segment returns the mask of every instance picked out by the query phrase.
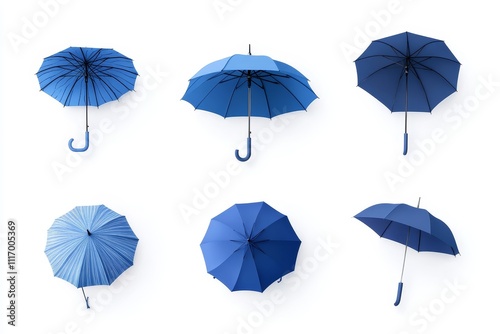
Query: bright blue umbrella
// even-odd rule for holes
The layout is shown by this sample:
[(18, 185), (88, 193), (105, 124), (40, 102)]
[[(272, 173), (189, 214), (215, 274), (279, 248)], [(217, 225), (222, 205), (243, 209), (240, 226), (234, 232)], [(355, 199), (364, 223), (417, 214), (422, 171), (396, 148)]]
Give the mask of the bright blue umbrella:
[(37, 74), (41, 90), (45, 92), (66, 106), (86, 106), (85, 146), (81, 148), (73, 148), (73, 138), (69, 142), (69, 146), (72, 151), (78, 152), (87, 151), (89, 144), (88, 106), (98, 107), (105, 103), (119, 99), (122, 95), (134, 89), (136, 78), (138, 74), (131, 59), (112, 49), (79, 47), (71, 47), (45, 58)]
[(262, 292), (271, 284), (294, 270), (298, 252), (301, 242), (292, 227), (287, 217), (264, 202), (235, 204), (212, 219), (201, 243), (201, 247), (208, 273), (219, 280), (232, 291), (247, 290)]
[(381, 237), (398, 242), (405, 245), (405, 249), (401, 277), (398, 287), (398, 292), (395, 306), (398, 305), (401, 299), (403, 284), (402, 282), (407, 250), (408, 247), (412, 248), (419, 252), (435, 252), (453, 255), (460, 254), (453, 234), (448, 226), (441, 220), (437, 218), (424, 209), (404, 204), (396, 204), (380, 203), (367, 208), (354, 216), (369, 227)]
[(436, 105), (453, 93), (457, 91), (457, 85), (460, 66), (459, 62), (443, 41), (407, 32), (373, 41), (363, 53), (355, 60), (358, 82), (358, 86), (365, 90), (382, 103), (392, 112), (405, 112), (404, 155), (408, 149), (407, 112), (431, 112)]
[(302, 110), (306, 110), (310, 103), (317, 98), (309, 84), (308, 79), (296, 69), (284, 63), (262, 55), (252, 55), (249, 48), (249, 55), (243, 55), (237, 54), (208, 64), (199, 71), (190, 79), (188, 87), (182, 99), (192, 104), (195, 108), (209, 111), (224, 117), (248, 116), (247, 156), (241, 157), (238, 150), (234, 153), (239, 161), (246, 161), (251, 157), (250, 116), (271, 118), (285, 113)]
[(132, 265), (138, 240), (124, 216), (117, 213), (102, 205), (94, 205), (92, 206), (78, 206), (54, 221), (53, 225), (49, 228), (45, 253), (49, 260), (55, 276), (61, 278), (82, 289), (88, 308), (89, 308), (88, 300), (82, 287), (98, 285), (109, 285), (122, 273)]

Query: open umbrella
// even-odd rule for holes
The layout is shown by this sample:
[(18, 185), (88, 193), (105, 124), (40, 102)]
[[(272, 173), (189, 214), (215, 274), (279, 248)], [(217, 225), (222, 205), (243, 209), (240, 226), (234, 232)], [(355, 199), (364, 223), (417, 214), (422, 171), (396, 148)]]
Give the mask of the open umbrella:
[(428, 212), (427, 210), (405, 204), (396, 204), (380, 203), (367, 208), (356, 215), (354, 217), (364, 223), (374, 231), (381, 237), (392, 240), (405, 245), (405, 249), (402, 269), (395, 306), (399, 304), (401, 299), (403, 284), (402, 282), (407, 250), (408, 247), (412, 248), (419, 252), (435, 252), (453, 255), (460, 254), (454, 237), (450, 229), (445, 223)]
[(307, 78), (294, 68), (284, 63), (262, 55), (252, 55), (249, 45), (249, 55), (243, 55), (237, 54), (211, 63), (205, 66), (191, 78), (187, 89), (182, 99), (193, 105), (196, 109), (200, 109), (215, 113), (224, 117), (233, 117), (244, 116), (248, 117), (247, 155), (241, 158), (238, 150), (235, 151), (236, 158), (240, 161), (246, 161), (251, 157), (250, 116), (271, 118), (289, 112), (301, 110), (306, 110), (310, 103), (317, 98), (309, 84)]
[(49, 229), (45, 251), (55, 276), (64, 279), (82, 290), (87, 305), (89, 309), (88, 297), (85, 296), (84, 287), (98, 285), (109, 285), (122, 273), (132, 265), (138, 240), (124, 216), (117, 213), (103, 205), (94, 205), (92, 206), (78, 206), (55, 220)]
[(82, 152), (87, 150), (89, 146), (89, 139), (88, 106), (98, 107), (107, 102), (117, 100), (124, 94), (134, 89), (136, 78), (138, 74), (131, 59), (112, 49), (79, 47), (70, 47), (64, 50), (45, 58), (37, 74), (41, 90), (45, 92), (66, 106), (86, 106), (85, 146), (81, 148), (73, 148), (73, 139), (69, 139), (69, 148), (75, 152)]
[(372, 41), (365, 51), (355, 60), (358, 82), (358, 86), (365, 90), (382, 103), (392, 112), (405, 112), (404, 154), (406, 155), (408, 148), (407, 117), (408, 111), (415, 112), (431, 112), (436, 105), (453, 93), (457, 91), (457, 86), (460, 63), (443, 41), (407, 32)]
[(301, 242), (292, 227), (287, 217), (264, 202), (235, 204), (212, 219), (201, 243), (201, 247), (208, 273), (219, 280), (232, 291), (247, 290), (262, 292), (271, 284), (294, 270), (296, 259)]

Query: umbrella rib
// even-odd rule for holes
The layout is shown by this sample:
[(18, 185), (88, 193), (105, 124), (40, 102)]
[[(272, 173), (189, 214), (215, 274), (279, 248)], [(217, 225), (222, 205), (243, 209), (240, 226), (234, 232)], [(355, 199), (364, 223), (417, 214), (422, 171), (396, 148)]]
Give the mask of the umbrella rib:
[(269, 116), (270, 119), (272, 117), (271, 112), (267, 90), (265, 88), (264, 81), (259, 77), (255, 78), (258, 79), (259, 79), (261, 84), (260, 86), (257, 82), (256, 85), (262, 89), (265, 96), (265, 100)]
[[(264, 82), (270, 82), (274, 84), (278, 84), (282, 86), (285, 90), (289, 92), (296, 102), (301, 106), (301, 110), (307, 110), (307, 106), (304, 106), (304, 105), (291, 91), (288, 87), (288, 85), (284, 85), (278, 78), (281, 78), (293, 80), (297, 82), (301, 85), (309, 90), (312, 90), (308, 86), (301, 81), (296, 78), (292, 76), (286, 75), (281, 75), (269, 74), (277, 81), (275, 82), (268, 80), (264, 80), (263, 79), (262, 84), (264, 87)], [(266, 101), (268, 101), (267, 98)], [(270, 72), (265, 72), (268, 73)]]
[[(420, 61), (415, 60), (415, 64), (416, 63), (421, 66), (425, 69), (430, 71), (438, 75), (439, 76), (453, 88), (456, 90), (456, 87), (439, 72), (427, 66)], [(431, 58), (438, 58), (436, 57), (418, 57), (421, 58), (426, 58), (422, 61), (424, 61)], [(442, 58), (440, 59), (447, 60), (457, 63), (453, 60), (451, 60), (446, 58)], [(417, 73), (415, 69), (415, 67), (412, 63), (412, 69), (414, 69), (415, 74)]]
[(413, 57), (418, 53), (422, 52), (423, 49), (429, 45), (435, 43), (444, 43), (444, 41), (440, 40), (431, 40), (423, 45), (413, 52), (411, 53), (410, 57)]
[[(241, 80), (246, 76), (242, 71), (240, 76), (233, 75), (236, 78), (231, 80), (236, 80), (236, 82), (233, 89), (232, 90), (230, 98), (229, 97), (226, 109), (226, 110), (223, 117), (226, 118), (229, 110), (229, 107), (231, 104), (235, 95), (236, 90), (247, 82), (245, 77), (245, 80)], [(226, 81), (229, 82), (230, 80)], [(250, 110), (249, 110), (250, 112), (252, 111)]]
[(419, 235), (418, 242), (417, 251), (420, 252), (421, 240), (422, 235), (422, 231), (420, 229), (419, 231)]
[[(224, 74), (218, 73), (218, 74), (211, 77), (206, 81), (216, 79), (222, 77), (218, 83), (225, 82), (236, 80), (235, 88), (238, 84), (239, 78), (240, 80), (242, 76), (237, 76), (233, 74), (232, 73), (227, 73), (224, 75), (228, 76), (232, 76), (233, 78), (229, 80), (226, 80), (223, 75)], [(195, 105), (195, 109), (198, 109), (199, 107), (211, 93), (217, 86), (217, 84), (215, 84), (205, 96)], [(233, 89), (233, 93), (232, 93), (227, 105), (228, 106), (229, 106), (233, 98), (235, 89)], [(225, 119), (227, 116), (227, 112), (229, 108), (227, 107), (226, 112), (223, 116)]]
[(82, 75), (81, 75), (76, 79), (75, 79), (68, 92), (66, 95), (66, 100), (65, 98), (64, 105), (66, 106), (68, 102), (72, 95), (72, 93), (74, 90), (79, 80), (81, 79)]
[[(292, 94), (292, 93), (289, 89), (287, 85), (282, 85), (294, 98), (300, 105), (303, 111), (307, 109), (307, 106), (304, 106), (302, 102), (299, 100), (297, 98), (295, 94)], [(299, 80), (298, 81), (295, 77), (291, 77), (289, 78), (294, 80), (303, 86), (309, 89), (304, 83)]]
[(374, 43), (378, 43), (383, 44), (387, 46), (401, 55), (401, 57), (406, 57), (405, 53), (404, 53), (400, 50), (395, 47), (395, 46), (388, 43), (384, 41), (378, 40), (372, 42)]
[(385, 233), (390, 226), (394, 221), (391, 220), (384, 230), (380, 235), (380, 237), (383, 237)]
[[(132, 71), (122, 68), (124, 67), (120, 67), (98, 64), (100, 65), (92, 64), (91, 64), (89, 68), (95, 75), (97, 77), (100, 79), (102, 77), (109, 77), (114, 79), (121, 84), (124, 88), (128, 88), (126, 84), (116, 75), (109, 74), (109, 70), (119, 71), (135, 75), (136, 73)], [(120, 58), (118, 57), (111, 57), (106, 59), (107, 60), (113, 58)]]
[(399, 61), (395, 61), (391, 58), (393, 58), (396, 56), (382, 55), (377, 55), (375, 56), (365, 57), (359, 60), (361, 60), (376, 57), (383, 57), (389, 60), (392, 60), (393, 62), (389, 64), (379, 68), (371, 73), (361, 80), (358, 84), (358, 86), (362, 83), (368, 79), (372, 76), (381, 71), (383, 71), (390, 67), (395, 65), (399, 65), (401, 68), (403, 72), (404, 70), (404, 66), (400, 63), (401, 59), (399, 57)]
[[(97, 256), (99, 261), (98, 261), (102, 266), (104, 270), (103, 271), (104, 274), (109, 285), (111, 283), (110, 280), (109, 274), (108, 273), (105, 269), (104, 261), (102, 260), (101, 253), (99, 251), (95, 251), (96, 255)], [(92, 243), (95, 248), (97, 248), (95, 243)], [(96, 261), (94, 260), (94, 262), (98, 262)]]
[[(102, 73), (105, 73), (103, 69), (98, 69), (93, 66), (89, 66), (89, 71), (93, 73), (89, 77), (93, 83), (94, 91), (97, 97), (97, 91), (101, 97), (105, 100), (100, 89), (98, 92), (95, 87), (95, 82), (98, 81), (104, 86), (105, 86), (109, 89), (105, 90), (110, 94), (117, 100), (120, 97), (116, 94), (116, 90), (111, 87), (107, 81), (103, 79), (104, 76), (112, 78), (122, 85), (125, 89), (129, 90), (126, 84), (116, 76), (110, 75), (106, 73), (106, 75), (102, 75)], [(121, 68), (107, 67), (106, 70), (115, 69), (119, 70)], [(96, 103), (98, 106), (97, 98)]]
[(59, 265), (58, 272), (54, 273), (57, 277), (57, 275), (61, 270), (62, 268), (66, 267), (67, 264), (72, 262), (69, 262), (70, 258), (76, 253), (80, 246), (84, 241), (84, 239), (82, 239), (82, 240), (77, 246), (73, 247), (73, 248), (69, 254), (67, 254), (62, 263)]
[[(399, 83), (397, 86), (397, 88), (394, 93), (394, 95), (392, 99), (393, 102), (390, 109), (392, 111), (394, 111), (397, 98), (398, 94), (400, 90), (401, 86)], [(398, 82), (399, 82), (404, 78), (402, 77), (407, 76), (406, 72), (404, 67), (403, 67), (400, 74)], [(408, 92), (408, 84), (407, 79), (405, 83), (406, 93)], [(405, 111), (407, 111), (407, 103), (406, 106)]]
[[(421, 87), (424, 93), (427, 106), (429, 110), (432, 110), (432, 108), (429, 100), (427, 91), (423, 83), (419, 74), (414, 67), (415, 66), (410, 66), (409, 70), (413, 73)], [(408, 91), (408, 86), (407, 89)]]

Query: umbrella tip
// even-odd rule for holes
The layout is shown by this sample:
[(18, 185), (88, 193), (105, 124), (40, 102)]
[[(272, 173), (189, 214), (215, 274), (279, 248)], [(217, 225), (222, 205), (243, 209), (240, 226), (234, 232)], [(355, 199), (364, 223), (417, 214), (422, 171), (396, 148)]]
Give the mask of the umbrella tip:
[(249, 50), (248, 48), (249, 52), (248, 50), (249, 55), (251, 55), (251, 44), (249, 44)]
[(91, 232), (87, 229), (86, 231), (87, 231), (88, 236), (91, 236)]

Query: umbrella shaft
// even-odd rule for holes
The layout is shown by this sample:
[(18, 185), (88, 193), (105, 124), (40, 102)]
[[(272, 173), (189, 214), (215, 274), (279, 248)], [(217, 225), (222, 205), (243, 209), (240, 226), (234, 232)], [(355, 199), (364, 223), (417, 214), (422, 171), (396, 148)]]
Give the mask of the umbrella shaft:
[(88, 84), (88, 66), (89, 65), (85, 64), (85, 94), (86, 112), (86, 127), (85, 131), (88, 132), (89, 125), (88, 122), (88, 107), (89, 103)]
[(248, 103), (247, 107), (248, 111), (248, 138), (250, 138), (251, 130), (250, 122), (251, 120), (251, 79), (249, 75), (248, 78), (248, 97), (247, 95)]
[(407, 133), (407, 121), (408, 103), (408, 70), (406, 70), (405, 76), (406, 84), (405, 101), (405, 133)]
[(406, 240), (404, 256), (403, 262), (401, 275), (400, 282), (402, 282), (403, 278), (404, 270), (406, 259), (407, 252), (408, 246), (409, 237), (410, 233), (410, 228), (408, 225), (408, 231)]

